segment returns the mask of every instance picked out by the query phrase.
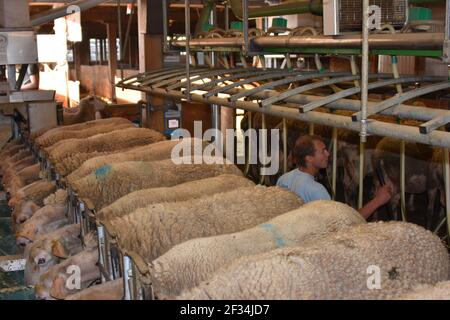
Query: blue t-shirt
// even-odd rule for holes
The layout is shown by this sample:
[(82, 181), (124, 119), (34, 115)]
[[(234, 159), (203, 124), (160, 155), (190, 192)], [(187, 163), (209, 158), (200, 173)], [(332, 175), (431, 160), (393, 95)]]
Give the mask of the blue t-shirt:
[(297, 194), (306, 203), (317, 200), (331, 200), (331, 198), (325, 187), (321, 184), (315, 181), (313, 176), (307, 173), (303, 172), (298, 169), (295, 169), (291, 171), (286, 173), (279, 178), (277, 182), (277, 186), (288, 189), (293, 192)]

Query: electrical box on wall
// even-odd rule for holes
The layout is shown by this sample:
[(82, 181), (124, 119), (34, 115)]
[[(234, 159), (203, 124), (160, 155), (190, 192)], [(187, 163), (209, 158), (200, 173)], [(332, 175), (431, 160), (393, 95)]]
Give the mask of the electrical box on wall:
[[(323, 17), (324, 35), (338, 35), (347, 31), (356, 31), (362, 29), (362, 1), (346, 0), (328, 0), (323, 2)], [(370, 0), (369, 3), (370, 7), (369, 9), (372, 20), (378, 20), (380, 24), (389, 24), (396, 28), (401, 28), (408, 22), (408, 0)]]
[(181, 128), (182, 124), (182, 110), (181, 104), (176, 104), (170, 109), (165, 111), (164, 114), (164, 134), (166, 134), (170, 135), (177, 129)]

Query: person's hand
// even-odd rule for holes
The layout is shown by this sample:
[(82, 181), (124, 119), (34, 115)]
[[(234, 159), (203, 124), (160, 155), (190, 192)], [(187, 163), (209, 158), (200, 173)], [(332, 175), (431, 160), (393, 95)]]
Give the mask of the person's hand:
[(388, 184), (384, 185), (385, 186), (380, 187), (376, 190), (374, 199), (376, 199), (380, 206), (385, 204), (391, 199), (392, 195), (392, 185)]

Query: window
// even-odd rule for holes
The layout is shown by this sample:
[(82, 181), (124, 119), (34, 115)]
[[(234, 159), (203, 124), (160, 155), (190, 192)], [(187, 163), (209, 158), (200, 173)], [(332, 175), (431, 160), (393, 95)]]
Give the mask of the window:
[(109, 59), (109, 51), (107, 39), (92, 39), (92, 37), (89, 41), (90, 47), (90, 61), (91, 63), (100, 64), (107, 64), (107, 63)]

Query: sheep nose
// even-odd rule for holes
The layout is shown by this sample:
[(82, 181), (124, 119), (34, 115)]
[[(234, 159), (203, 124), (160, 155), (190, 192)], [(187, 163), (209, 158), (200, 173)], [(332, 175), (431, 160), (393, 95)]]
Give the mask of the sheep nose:
[(39, 258), (38, 261), (38, 265), (46, 264), (44, 263), (46, 262), (45, 258)]

